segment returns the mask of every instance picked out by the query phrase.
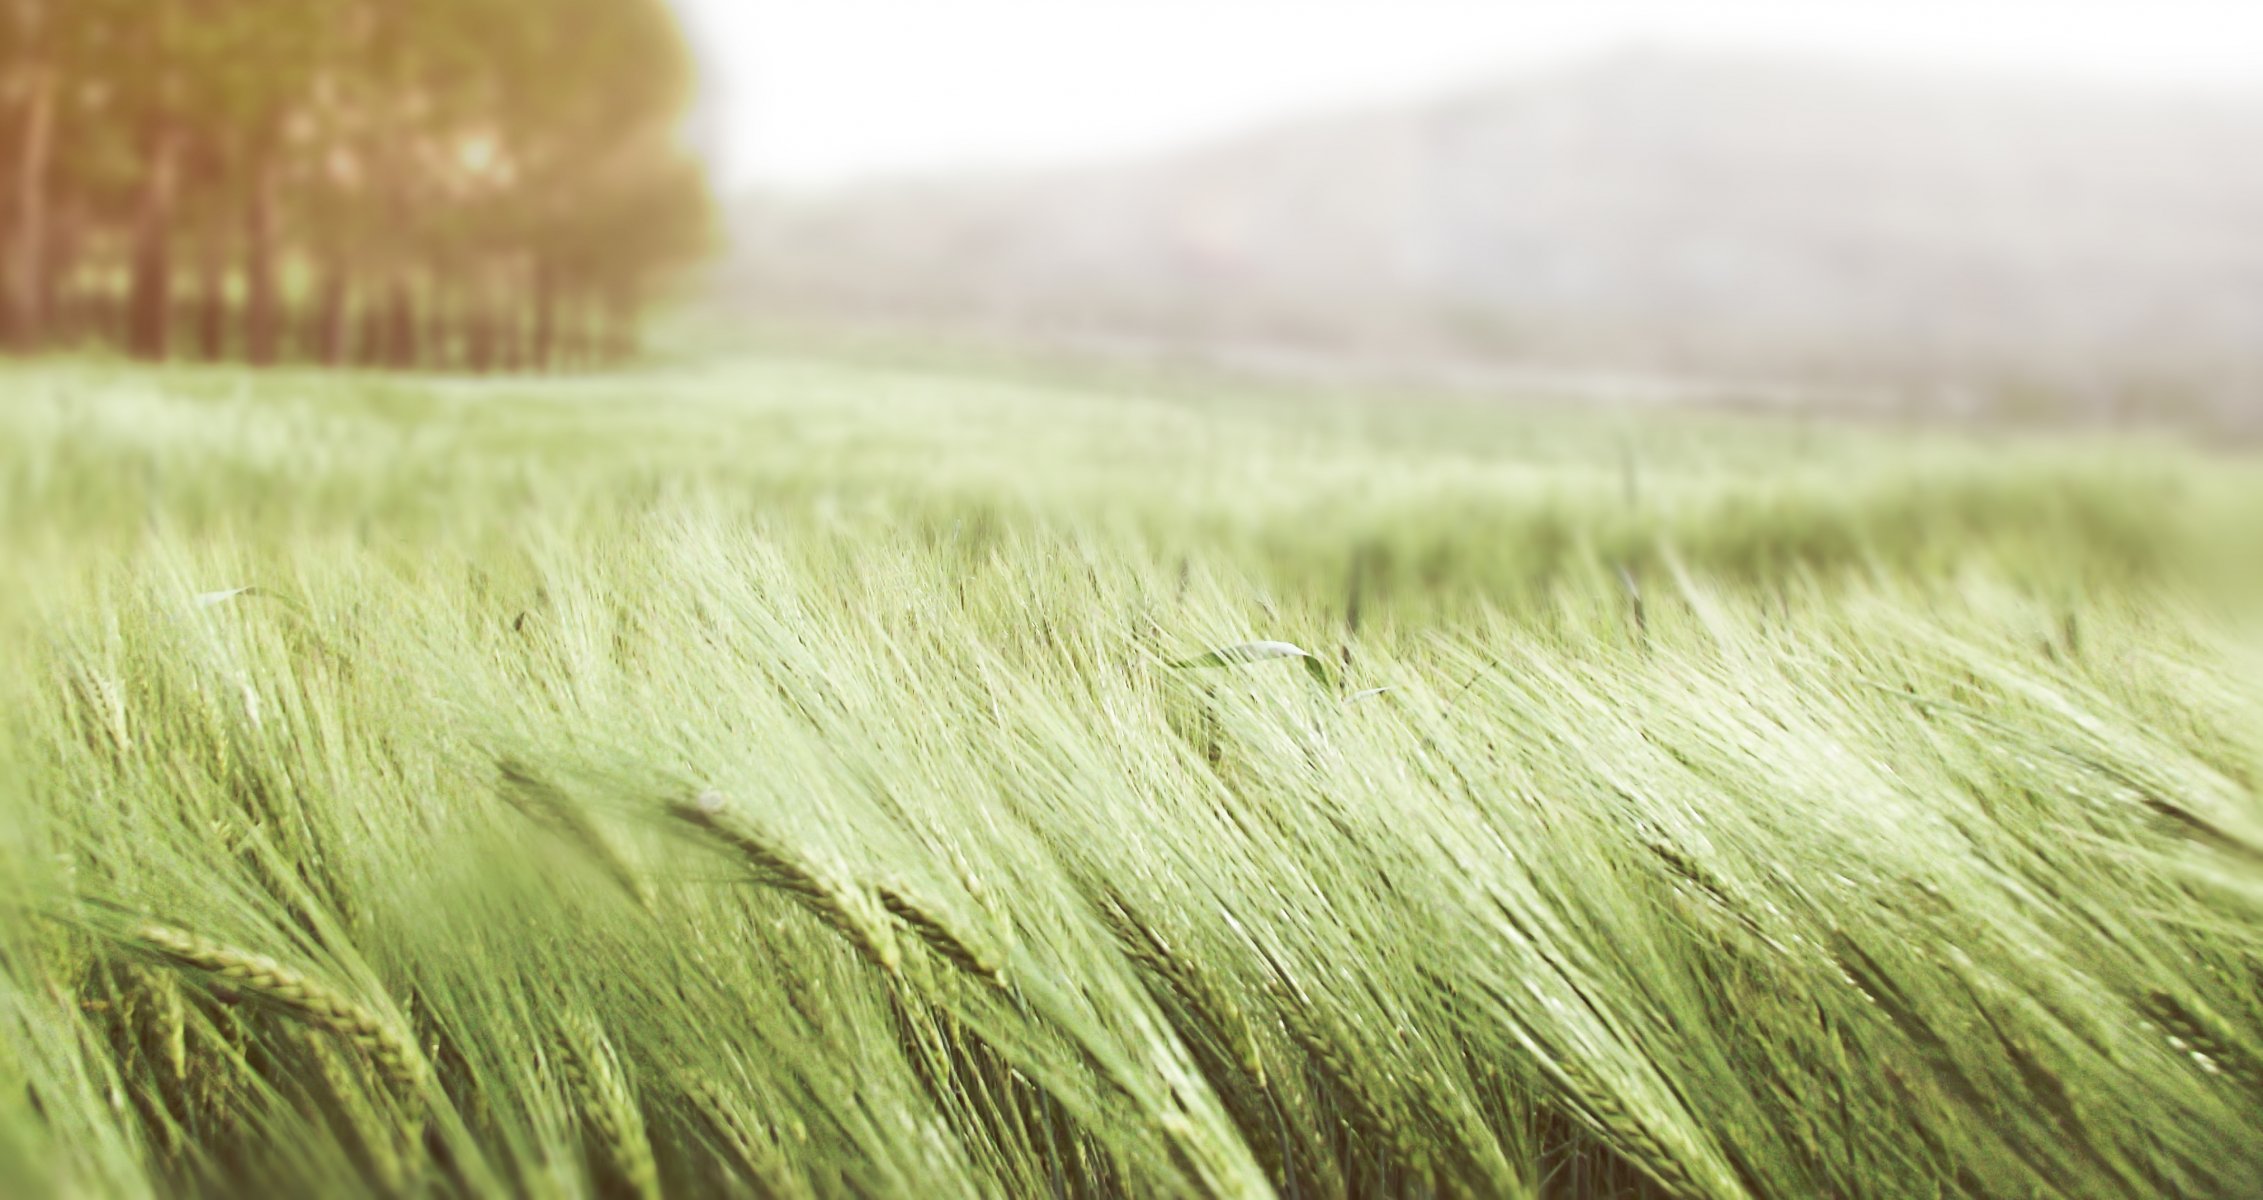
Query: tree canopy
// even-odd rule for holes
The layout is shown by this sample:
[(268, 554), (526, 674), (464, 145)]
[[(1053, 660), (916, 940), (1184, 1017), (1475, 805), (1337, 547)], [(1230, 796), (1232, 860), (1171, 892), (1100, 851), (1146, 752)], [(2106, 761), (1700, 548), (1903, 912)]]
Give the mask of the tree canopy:
[(664, 0), (0, 0), (0, 330), (17, 349), (113, 342), (135, 354), (488, 369), (560, 366), (626, 351), (639, 315), (662, 282), (708, 248), (713, 207), (704, 174), (679, 137), (694, 80), (691, 56)]

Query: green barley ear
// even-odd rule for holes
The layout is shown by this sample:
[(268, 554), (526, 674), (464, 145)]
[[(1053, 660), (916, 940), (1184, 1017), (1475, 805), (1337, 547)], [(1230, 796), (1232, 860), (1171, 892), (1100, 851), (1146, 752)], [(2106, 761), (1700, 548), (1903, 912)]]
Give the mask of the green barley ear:
[(790, 1153), (771, 1124), (752, 1114), (747, 1103), (707, 1075), (687, 1070), (677, 1073), (677, 1087), (712, 1128), (720, 1146), (764, 1196), (799, 1197), (811, 1195), (810, 1189), (791, 1171)]
[(661, 1189), (659, 1171), (641, 1108), (625, 1071), (598, 1022), (586, 1013), (574, 1012), (561, 1021), (559, 1035), (563, 1068), (577, 1107), (596, 1142), (635, 1200), (659, 1200)]
[(1589, 1126), (1592, 1132), (1674, 1198), (1698, 1198), (1710, 1194), (1643, 1118), (1636, 1115), (1575, 1058), (1567, 1056), (1553, 1063), (1569, 1111)]
[(994, 980), (998, 979), (1003, 969), (1003, 954), (990, 947), (971, 943), (941, 919), (895, 888), (882, 886), (877, 889), (878, 899), (885, 911), (909, 928), (937, 954), (970, 974)]
[(672, 803), (667, 812), (679, 822), (701, 832), (710, 843), (733, 854), (757, 882), (784, 893), (845, 937), (873, 964), (892, 974), (901, 968), (901, 951), (880, 918), (879, 905), (864, 891), (794, 854), (749, 822), (736, 818), (721, 794), (709, 791), (690, 801)]
[(645, 884), (605, 833), (559, 788), (516, 759), (504, 758), (496, 764), (501, 777), (496, 793), (520, 813), (579, 852), (641, 908), (651, 912), (652, 896)]
[(429, 1069), (410, 1035), (343, 992), (273, 958), (213, 941), (174, 927), (154, 922), (141, 922), (126, 935), (129, 944), (164, 961), (202, 973), (234, 989), (266, 1001), (344, 1039), (356, 1046), (387, 1080), (413, 1093), (429, 1078)]
[(417, 1124), (402, 1122), (380, 1111), (380, 1105), (372, 1102), (361, 1079), (351, 1069), (351, 1057), (317, 1029), (301, 1032), (308, 1052), (351, 1137), (361, 1145), (375, 1177), (387, 1194), (404, 1194), (410, 1190), (417, 1167)]

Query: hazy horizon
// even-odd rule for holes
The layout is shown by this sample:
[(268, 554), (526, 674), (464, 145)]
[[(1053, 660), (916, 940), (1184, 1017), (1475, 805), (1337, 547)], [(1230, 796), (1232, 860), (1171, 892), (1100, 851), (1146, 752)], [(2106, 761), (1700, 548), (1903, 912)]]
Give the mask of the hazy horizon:
[(1016, 0), (971, 0), (946, 6), (860, 0), (811, 7), (762, 0), (676, 0), (703, 75), (695, 134), (725, 190), (811, 190), (906, 174), (1065, 166), (1170, 150), (1307, 115), (1429, 98), (1474, 83), (1549, 72), (1637, 48), (1757, 55), (2023, 82), (2263, 95), (2263, 10), (2231, 3), (2036, 3), (1795, 6), (1755, 2), (1710, 6), (1701, 14), (1646, 0), (1584, 5), (1387, 4), (1361, 0), (1318, 8), (1260, 0), (1220, 5), (1093, 3), (1071, 7)]

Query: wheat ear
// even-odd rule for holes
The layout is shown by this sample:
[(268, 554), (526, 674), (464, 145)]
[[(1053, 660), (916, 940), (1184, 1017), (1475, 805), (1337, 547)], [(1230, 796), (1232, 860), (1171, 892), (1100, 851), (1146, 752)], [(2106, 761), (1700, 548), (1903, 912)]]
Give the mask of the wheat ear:
[(417, 1089), (428, 1076), (426, 1064), (408, 1034), (341, 992), (270, 957), (219, 943), (171, 926), (145, 921), (132, 930), (133, 941), (162, 959), (209, 974), (231, 986), (271, 1002), (355, 1044), (388, 1080), (408, 1090)]

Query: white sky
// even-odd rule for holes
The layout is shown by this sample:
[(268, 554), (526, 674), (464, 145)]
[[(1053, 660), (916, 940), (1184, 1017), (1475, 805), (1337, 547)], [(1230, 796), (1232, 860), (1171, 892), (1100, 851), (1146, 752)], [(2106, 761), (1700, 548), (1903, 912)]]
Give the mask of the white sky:
[(2177, 86), (2263, 88), (2263, 0), (1632, 0), (676, 0), (707, 73), (700, 137), (713, 147), (724, 184), (824, 185), (868, 175), (970, 165), (1023, 165), (1104, 157), (1180, 143), (1297, 113), (1425, 93), (1572, 60), (1634, 42), (1788, 51), (1968, 69)]

